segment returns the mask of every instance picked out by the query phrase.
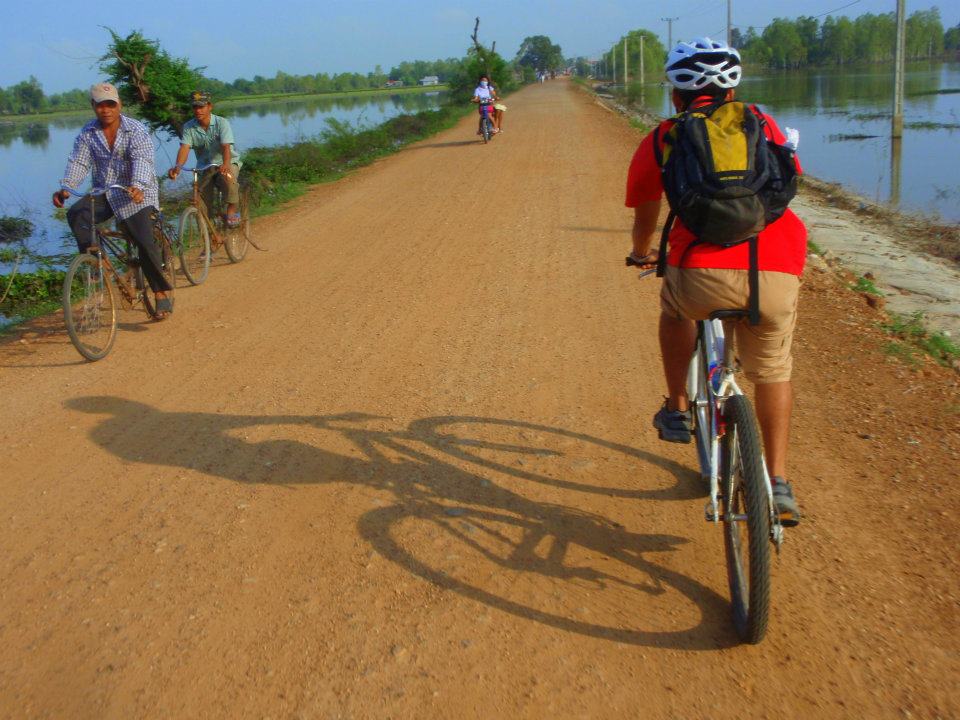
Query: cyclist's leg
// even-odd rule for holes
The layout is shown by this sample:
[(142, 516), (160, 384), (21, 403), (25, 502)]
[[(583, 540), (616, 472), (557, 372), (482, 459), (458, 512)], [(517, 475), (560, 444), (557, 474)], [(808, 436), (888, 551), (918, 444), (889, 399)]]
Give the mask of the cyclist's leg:
[(137, 245), (140, 251), (140, 262), (149, 285), (160, 297), (164, 297), (165, 292), (173, 289), (161, 271), (163, 262), (161, 250), (156, 243), (153, 234), (153, 222), (151, 216), (157, 211), (153, 208), (147, 207), (127, 218), (123, 222), (132, 239)]
[(800, 278), (786, 273), (760, 272), (760, 324), (755, 326), (739, 322), (736, 332), (739, 355), (746, 377), (756, 385), (756, 413), (763, 437), (768, 470), (771, 476), (785, 477), (789, 429), (792, 409), (792, 387), (790, 381), (792, 366), (791, 352), (793, 332), (796, 324)]
[(111, 218), (113, 214), (111, 207), (104, 196), (96, 196), (93, 210), (91, 214), (90, 198), (83, 198), (74, 203), (67, 211), (67, 221), (76, 240), (79, 252), (85, 252), (91, 243), (92, 227)]
[(203, 173), (199, 182), (199, 192), (205, 206), (208, 216), (213, 220), (212, 215), (214, 211), (214, 197), (215, 183), (218, 173), (216, 168), (210, 168)]
[(222, 194), (226, 205), (225, 211), (228, 216), (237, 214), (239, 202), (239, 185), (238, 178), (240, 170), (239, 166), (232, 163), (230, 172), (233, 178), (227, 178), (218, 172), (214, 181)]

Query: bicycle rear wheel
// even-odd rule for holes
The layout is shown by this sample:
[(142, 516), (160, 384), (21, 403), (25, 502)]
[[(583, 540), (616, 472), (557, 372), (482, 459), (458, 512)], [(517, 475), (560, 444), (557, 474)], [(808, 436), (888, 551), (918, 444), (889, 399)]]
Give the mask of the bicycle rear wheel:
[(178, 236), (178, 253), (182, 270), (188, 281), (194, 285), (202, 284), (207, 277), (210, 265), (210, 247), (209, 234), (196, 207), (189, 207), (180, 216)]
[(746, 397), (738, 395), (727, 399), (724, 408), (726, 430), (721, 443), (721, 464), (722, 516), (724, 524), (724, 540), (734, 624), (738, 634), (744, 642), (755, 644), (761, 641), (767, 629), (770, 595), (770, 519), (763, 467), (762, 447), (754, 413)]
[[(160, 229), (154, 227), (154, 238), (161, 249), (162, 265), (161, 272), (172, 288), (166, 293), (172, 307), (174, 302), (175, 274), (172, 249), (169, 241)], [(156, 294), (147, 281), (140, 263), (138, 261), (137, 270), (137, 284), (142, 293), (145, 308), (150, 317), (157, 319), (160, 313), (157, 309), (157, 301)]]
[(240, 208), (241, 221), (238, 227), (225, 229), (226, 237), (224, 244), (227, 255), (234, 264), (243, 260), (249, 248), (250, 232), (250, 221), (248, 204), (249, 196), (248, 190), (243, 189), (240, 200)]
[(66, 328), (71, 341), (80, 354), (89, 361), (96, 361), (105, 357), (111, 350), (116, 337), (117, 325), (117, 310), (112, 283), (100, 265), (99, 258), (86, 252), (74, 258), (67, 271), (64, 281), (62, 299)]

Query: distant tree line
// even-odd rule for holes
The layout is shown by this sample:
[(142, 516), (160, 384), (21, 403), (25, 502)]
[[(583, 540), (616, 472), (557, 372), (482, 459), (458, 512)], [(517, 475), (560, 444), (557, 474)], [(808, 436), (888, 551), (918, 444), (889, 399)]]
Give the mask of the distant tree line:
[[(751, 65), (775, 68), (794, 68), (812, 65), (841, 65), (858, 62), (879, 62), (892, 60), (895, 54), (896, 22), (894, 13), (876, 14), (868, 13), (852, 19), (845, 17), (827, 17), (822, 23), (816, 17), (802, 16), (795, 19), (777, 18), (760, 32), (750, 27), (744, 33), (739, 27), (732, 30), (732, 44), (741, 50), (745, 62)], [(960, 50), (960, 25), (944, 31), (938, 7), (929, 10), (915, 11), (906, 20), (906, 59), (936, 58)]]
[[(199, 82), (214, 95), (215, 100), (244, 96), (257, 95), (330, 93), (380, 88), (389, 80), (401, 80), (406, 87), (416, 85), (421, 78), (431, 75), (438, 76), (441, 83), (447, 82), (456, 72), (462, 60), (452, 59), (443, 60), (402, 62), (386, 74), (378, 64), (372, 72), (364, 74), (347, 72), (336, 74), (323, 73), (294, 75), (279, 71), (271, 78), (256, 75), (251, 79), (241, 78), (228, 82), (201, 76)], [(6, 88), (0, 88), (0, 116), (52, 112), (64, 110), (85, 110), (89, 108), (89, 94), (87, 90), (79, 89), (48, 95), (43, 90), (39, 81), (32, 77)], [(114, 41), (136, 39), (137, 33), (133, 33), (127, 38), (114, 37)]]
[(89, 92), (77, 89), (50, 95), (45, 94), (39, 81), (31, 75), (29, 79), (5, 88), (0, 87), (0, 115), (29, 114), (74, 109), (88, 106), (89, 100)]

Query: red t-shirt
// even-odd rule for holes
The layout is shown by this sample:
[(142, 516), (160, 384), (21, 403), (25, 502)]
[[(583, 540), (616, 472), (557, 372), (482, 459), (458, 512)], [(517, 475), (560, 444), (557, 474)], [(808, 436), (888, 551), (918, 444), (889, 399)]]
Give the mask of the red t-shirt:
[[(807, 231), (802, 221), (788, 208), (783, 216), (759, 233), (758, 256), (760, 270), (801, 275), (805, 264)], [(674, 223), (669, 236), (668, 264), (679, 267), (682, 256), (684, 268), (749, 269), (749, 243), (744, 243), (727, 248), (709, 243), (696, 244), (686, 252), (695, 237), (678, 218)], [(634, 209), (642, 202), (659, 200), (664, 194), (661, 172), (653, 148), (653, 131), (642, 139), (629, 167), (625, 205)], [(772, 118), (764, 114), (767, 139), (779, 144), (785, 143), (785, 137)], [(664, 120), (660, 126), (661, 150), (663, 146), (662, 139), (672, 127), (673, 120)], [(801, 170), (798, 160), (796, 169)]]

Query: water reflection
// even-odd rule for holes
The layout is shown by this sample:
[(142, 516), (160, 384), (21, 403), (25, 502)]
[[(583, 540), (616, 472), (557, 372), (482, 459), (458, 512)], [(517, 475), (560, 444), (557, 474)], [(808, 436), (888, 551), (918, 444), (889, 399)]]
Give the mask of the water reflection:
[[(816, 177), (838, 182), (877, 202), (888, 202), (908, 210), (935, 214), (950, 222), (960, 222), (960, 179), (952, 163), (944, 162), (945, 148), (955, 147), (960, 129), (960, 62), (908, 62), (905, 77), (905, 127), (903, 140), (895, 145), (890, 138), (893, 91), (893, 70), (882, 66), (785, 71), (745, 77), (738, 91), (738, 97), (770, 111), (780, 125), (799, 129), (801, 134), (800, 153), (806, 172)], [(669, 88), (650, 86), (650, 106), (670, 114)]]
[(45, 122), (5, 122), (0, 124), (0, 146), (6, 147), (11, 145), (17, 139), (21, 140), (24, 144), (36, 147), (46, 148), (50, 140), (49, 125)]

